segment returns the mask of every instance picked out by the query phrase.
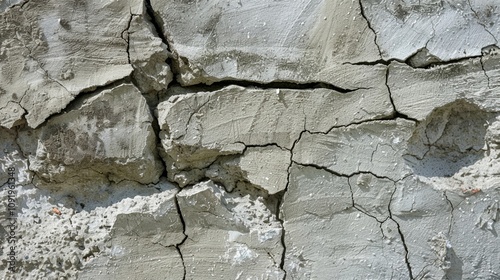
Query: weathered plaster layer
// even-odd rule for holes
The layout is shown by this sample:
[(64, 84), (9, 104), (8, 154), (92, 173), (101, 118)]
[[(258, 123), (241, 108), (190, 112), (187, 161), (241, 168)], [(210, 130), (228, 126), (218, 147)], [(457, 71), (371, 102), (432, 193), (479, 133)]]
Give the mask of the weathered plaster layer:
[[(493, 1), (387, 1), (383, 0), (215, 1), (65, 1), (0, 1), (0, 279), (437, 279), (499, 279), (500, 271), (498, 228), (500, 192), (499, 170), (500, 127), (498, 89), (498, 12)], [(9, 254), (14, 249), (17, 271), (10, 272)]]

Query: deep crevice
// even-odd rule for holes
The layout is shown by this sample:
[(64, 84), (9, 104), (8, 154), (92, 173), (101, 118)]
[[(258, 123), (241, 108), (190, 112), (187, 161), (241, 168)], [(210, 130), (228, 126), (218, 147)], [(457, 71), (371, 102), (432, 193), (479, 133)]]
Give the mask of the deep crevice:
[(262, 89), (283, 89), (300, 90), (323, 89), (328, 89), (336, 91), (342, 93), (349, 93), (364, 89), (372, 89), (361, 87), (352, 89), (339, 87), (334, 85), (323, 82), (314, 82), (304, 83), (288, 81), (275, 81), (267, 83), (261, 83), (253, 81), (239, 80), (222, 80), (208, 84), (196, 84), (187, 86), (183, 86), (177, 83), (172, 83), (172, 85), (178, 85), (186, 89), (190, 89), (199, 90), (200, 87), (203, 87), (203, 91), (215, 91), (230, 86), (238, 86), (247, 88)]
[(364, 120), (357, 122), (352, 122), (346, 125), (337, 125), (330, 128), (325, 132), (319, 131), (309, 132), (312, 134), (325, 134), (323, 135), (329, 134), (332, 130), (342, 128), (349, 128), (349, 127), (363, 124), (367, 123), (384, 121), (395, 120), (399, 118), (408, 120), (418, 122), (417, 120), (400, 113), (396, 112), (391, 115), (384, 117), (373, 119)]
[(129, 12), (130, 16), (126, 27), (121, 33), (121, 38), (125, 41), (127, 45), (126, 50), (128, 62), (131, 66), (130, 51), (130, 45), (129, 30), (131, 25), (132, 19), (133, 21), (134, 13), (133, 15), (131, 11)]
[(407, 177), (407, 176), (403, 177), (403, 178), (396, 181), (393, 179), (385, 176), (381, 176), (376, 174), (369, 171), (357, 171), (350, 174), (342, 174), (329, 169), (329, 168), (316, 164), (310, 163), (300, 163), (292, 160), (292, 164), (293, 163), (297, 165), (316, 168), (316, 169), (325, 171), (329, 173), (338, 177), (340, 177), (349, 178), (356, 175), (364, 174), (368, 174), (373, 176), (379, 179), (385, 179), (394, 182), (394, 183)]
[(150, 0), (145, 0), (144, 3), (146, 8), (146, 12), (150, 19), (150, 21), (153, 25), (158, 36), (167, 47), (167, 48), (170, 52), (170, 46), (168, 41), (166, 37), (164, 36), (163, 29), (162, 25), (158, 22), (155, 11), (152, 7), (151, 2)]
[(484, 66), (484, 60), (483, 62), (484, 56), (485, 55), (481, 56), (480, 61), (481, 67), (484, 74), (487, 80), (487, 85), (488, 89), (491, 89), (490, 82), (490, 78)]
[(245, 147), (241, 153), (241, 154), (238, 155), (242, 155), (246, 152), (247, 148), (255, 148), (272, 147), (276, 147), (282, 150), (286, 151), (290, 151), (288, 148), (282, 147), (276, 143), (275, 142), (264, 144), (250, 144), (248, 145), (243, 142), (239, 141), (237, 141), (233, 143), (238, 143), (244, 145)]
[(393, 62), (398, 62), (404, 64), (409, 67), (413, 69), (432, 69), (436, 67), (459, 63), (473, 59), (481, 58), (483, 55), (470, 56), (447, 60), (444, 61), (442, 60), (423, 65), (424, 66), (416, 66), (412, 65), (409, 61), (413, 56), (413, 54), (404, 60), (395, 58), (393, 58), (386, 60), (367, 61), (355, 62), (345, 62), (342, 64), (355, 65), (362, 65), (371, 66), (380, 65), (384, 65), (388, 66)]
[(180, 256), (184, 271), (183, 274), (183, 280), (185, 280), (187, 271), (185, 264), (184, 259), (180, 246), (182, 246), (187, 239), (188, 237), (186, 233), (186, 226), (184, 218), (181, 211), (177, 196), (176, 195), (174, 199), (175, 203), (176, 209), (181, 222), (182, 223), (184, 239), (179, 243), (175, 245), (175, 246)]
[[(166, 62), (168, 64), (173, 75), (175, 78), (179, 73), (178, 68), (179, 68), (176, 64), (174, 60), (176, 55), (173, 50), (168, 39), (165, 35), (164, 31), (161, 17), (157, 17), (156, 13), (153, 8), (150, 0), (144, 0), (145, 8), (146, 8), (146, 12), (148, 16), (147, 18), (153, 26), (157, 35), (162, 41), (166, 46), (169, 53), (169, 57)], [(174, 84), (172, 81), (170, 85)]]

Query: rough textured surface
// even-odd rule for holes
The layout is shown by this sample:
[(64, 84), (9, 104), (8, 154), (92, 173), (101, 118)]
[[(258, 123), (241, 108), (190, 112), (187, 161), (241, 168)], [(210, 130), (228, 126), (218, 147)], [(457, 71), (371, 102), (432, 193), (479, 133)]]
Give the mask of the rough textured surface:
[[(56, 183), (64, 183), (69, 177), (74, 182), (91, 180), (101, 177), (117, 182), (123, 180), (132, 180), (144, 183), (157, 182), (162, 172), (162, 165), (156, 154), (154, 132), (151, 125), (152, 119), (144, 97), (139, 92), (133, 85), (124, 84), (111, 89), (93, 94), (87, 95), (75, 102), (73, 110), (53, 117), (37, 130), (22, 130), (19, 135), (22, 150), (28, 155), (30, 164), (29, 168), (37, 174), (40, 179)], [(31, 138), (36, 140), (30, 143)]]
[(328, 73), (335, 72), (345, 62), (375, 61), (381, 58), (374, 40), (375, 36), (362, 16), (358, 1), (336, 1), (335, 4), (320, 0), (306, 1), (278, 1), (270, 2), (262, 0), (248, 2), (227, 0), (202, 3), (195, 1), (165, 1), (152, 0), (152, 7), (159, 16), (165, 36), (170, 43), (171, 49), (177, 57), (175, 66), (178, 70), (177, 80), (182, 84), (211, 83), (222, 80), (245, 80), (266, 83), (277, 81), (291, 81), (301, 83), (316, 81), (331, 83), (332, 76)]
[(3, 116), (1, 125), (11, 127), (21, 120), (22, 116), (26, 114), (25, 119), (30, 127), (37, 127), (49, 116), (62, 110), (79, 93), (127, 77), (133, 71), (128, 62), (127, 43), (121, 36), (128, 27), (131, 15), (142, 13), (142, 1), (131, 1), (121, 2), (81, 1), (66, 2), (67, 6), (61, 6), (59, 1), (29, 1), (6, 10), (1, 16), (0, 36), (2, 37), (1, 54), (3, 58), (0, 66), (1, 111)]
[(260, 196), (238, 192), (230, 195), (213, 183), (209, 181), (200, 183), (190, 188), (183, 189), (178, 195), (180, 211), (185, 222), (187, 239), (181, 248), (186, 269), (186, 278), (191, 279), (214, 279), (227, 278), (236, 279), (240, 278), (275, 279), (282, 279), (283, 273), (279, 266), (283, 250), (281, 242), (282, 226), (271, 211), (266, 204), (266, 199)]
[(421, 1), (360, 0), (364, 7), (366, 16), (377, 37), (377, 44), (380, 48), (383, 59), (398, 59), (403, 60), (420, 51), (424, 50), (441, 61), (446, 61), (471, 56), (479, 56), (483, 47), (497, 44), (500, 33), (498, 13), (495, 1), (472, 0), (442, 1), (431, 0)]
[(207, 1), (189, 0), (68, 1), (0, 1), (0, 279), (352, 279), (500, 279), (500, 241), (497, 233), (500, 214), (500, 108), (499, 11), (495, 1), (413, 1), (359, 0)]

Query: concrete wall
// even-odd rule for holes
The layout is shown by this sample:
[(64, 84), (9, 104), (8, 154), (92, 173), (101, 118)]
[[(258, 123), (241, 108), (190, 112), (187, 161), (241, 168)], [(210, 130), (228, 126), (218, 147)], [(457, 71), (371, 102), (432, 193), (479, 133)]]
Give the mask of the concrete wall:
[(494, 0), (423, 1), (355, 0), (125, 0), (121, 1), (101, 0), (5, 0), (0, 2), (0, 237), (1, 279), (438, 279), (500, 279), (500, 242), (497, 230), (500, 217), (500, 61), (498, 40), (500, 36), (500, 12)]

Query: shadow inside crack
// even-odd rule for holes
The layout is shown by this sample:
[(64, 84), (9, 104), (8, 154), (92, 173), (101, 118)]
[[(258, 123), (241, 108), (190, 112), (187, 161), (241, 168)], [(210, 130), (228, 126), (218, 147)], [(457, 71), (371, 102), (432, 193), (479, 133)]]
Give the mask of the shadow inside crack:
[(483, 110), (476, 105), (463, 100), (458, 100), (436, 109), (422, 122), (418, 126), (409, 141), (408, 146), (408, 152), (405, 158), (406, 162), (413, 170), (416, 175), (428, 177), (451, 177), (464, 167), (472, 165), (485, 156), (486, 147), (485, 140), (488, 127), (489, 121), (494, 118), (493, 114)]
[(447, 257), (449, 258), (450, 265), (446, 273), (447, 278), (450, 279), (454, 279), (461, 280), (463, 276), (463, 267), (464, 263), (463, 262), (457, 255), (453, 249), (454, 248), (449, 248)]

